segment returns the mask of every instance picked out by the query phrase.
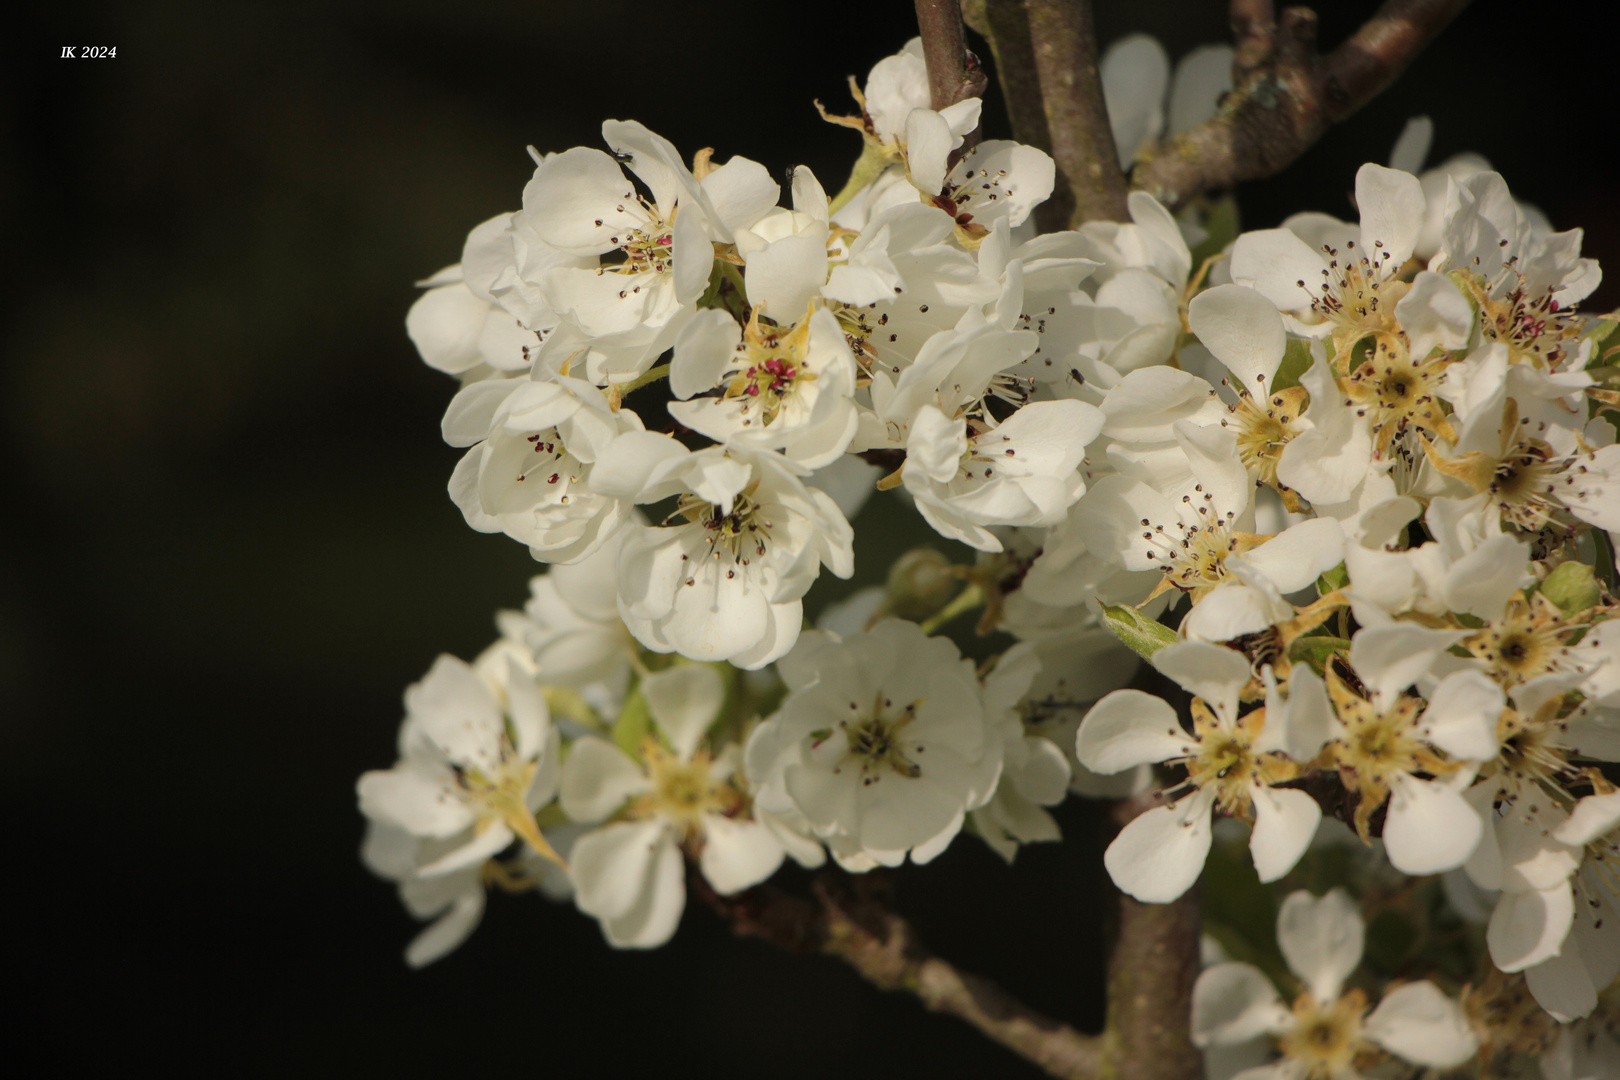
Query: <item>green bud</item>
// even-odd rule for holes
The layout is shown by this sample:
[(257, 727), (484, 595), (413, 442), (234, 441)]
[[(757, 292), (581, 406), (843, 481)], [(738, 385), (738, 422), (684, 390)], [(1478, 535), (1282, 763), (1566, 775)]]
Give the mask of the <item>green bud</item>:
[(885, 587), (885, 607), (899, 617), (914, 620), (922, 620), (942, 609), (961, 588), (962, 580), (954, 571), (953, 565), (947, 557), (933, 548), (924, 546), (907, 551), (891, 567)]
[(1601, 591), (1592, 567), (1582, 562), (1569, 561), (1561, 564), (1552, 571), (1541, 585), (1540, 592), (1567, 614), (1575, 614), (1597, 605), (1601, 599)]

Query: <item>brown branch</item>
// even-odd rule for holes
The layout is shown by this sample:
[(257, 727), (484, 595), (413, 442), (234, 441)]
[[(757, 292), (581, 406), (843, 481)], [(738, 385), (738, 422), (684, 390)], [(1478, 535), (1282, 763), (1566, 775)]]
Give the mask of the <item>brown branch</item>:
[(1238, 51), (1234, 66), (1234, 87), (1214, 119), (1139, 156), (1132, 183), (1173, 207), (1205, 192), (1276, 174), (1314, 144), (1330, 126), (1343, 121), (1395, 81), (1427, 44), (1467, 6), (1472, 0), (1386, 0), (1377, 13), (1350, 38), (1324, 57), (1316, 52), (1316, 15), (1307, 8), (1289, 8), (1270, 26), (1270, 0), (1232, 0), (1231, 10)]
[[(963, 20), (989, 43), (1014, 138), (1020, 142), (1051, 152), (1051, 141), (1030, 34), (1028, 15), (1022, 0), (962, 0)], [(1067, 229), (1073, 208), (1073, 195), (1066, 185), (1061, 185), (1034, 212), (1041, 233)]]
[(1068, 223), (1075, 225), (1094, 220), (1126, 220), (1126, 185), (1103, 98), (1096, 40), (1090, 0), (1024, 0), (1028, 30), (1054, 159), (1061, 184), (1066, 186), (1074, 202)]
[(966, 48), (960, 8), (957, 0), (913, 0), (928, 73), (932, 108), (938, 111), (971, 97), (982, 97), (988, 81), (976, 56)]
[[(1119, 926), (1109, 965), (1107, 1026), (1103, 1035), (1115, 1080), (1203, 1080), (1203, 1056), (1190, 1040), (1192, 989), (1199, 973), (1201, 916), (1196, 886), (1170, 904), (1148, 904), (1120, 895)], [(1156, 791), (1116, 804), (1114, 818), (1120, 825), (1158, 804)]]
[(930, 1010), (959, 1018), (1057, 1078), (1096, 1080), (1104, 1075), (1100, 1041), (1023, 1005), (990, 980), (961, 971), (925, 948), (910, 925), (878, 899), (874, 876), (862, 876), (852, 893), (835, 874), (825, 873), (816, 878), (811, 901), (763, 884), (731, 897), (720, 896), (696, 873), (692, 875), (693, 890), (712, 908), (729, 921), (738, 935), (758, 937), (795, 952), (821, 952), (839, 958), (880, 989), (912, 993)]

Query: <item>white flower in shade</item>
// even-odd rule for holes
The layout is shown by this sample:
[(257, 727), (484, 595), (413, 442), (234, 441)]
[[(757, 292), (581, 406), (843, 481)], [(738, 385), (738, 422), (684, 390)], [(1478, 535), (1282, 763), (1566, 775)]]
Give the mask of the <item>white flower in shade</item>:
[(1567, 1025), (1561, 1028), (1552, 1047), (1540, 1056), (1539, 1067), (1543, 1080), (1603, 1080), (1620, 1074), (1620, 1030), (1611, 1018), (1602, 1018)]
[[(756, 306), (746, 327), (740, 327), (727, 312), (715, 309), (697, 313), (676, 339), (670, 379), (671, 389), (681, 401), (669, 403), (669, 413), (684, 426), (718, 441), (780, 451), (810, 469), (827, 465), (841, 456), (856, 432), (856, 363), (836, 318), (823, 307), (800, 308), (798, 323), (761, 321), (761, 309)], [(779, 312), (790, 319), (795, 312)]]
[(405, 692), (406, 716), (399, 737), (401, 761), (391, 770), (366, 772), (357, 783), (361, 811), (370, 819), (425, 839), (442, 839), (465, 834), (466, 841), (418, 870), (421, 876), (433, 876), (479, 865), (519, 838), (546, 857), (560, 860), (537, 828), (534, 812), (551, 800), (557, 785), (558, 738), (540, 690), (533, 680), (515, 667), (508, 674), (505, 709), (484, 679), (463, 661), (442, 654), (424, 679)]
[(1498, 753), (1497, 722), (1505, 701), (1500, 688), (1477, 670), (1462, 669), (1445, 676), (1430, 690), (1428, 703), (1409, 692), (1415, 683), (1428, 679), (1444, 651), (1467, 635), (1467, 631), (1432, 630), (1407, 622), (1361, 629), (1353, 638), (1349, 661), (1365, 692), (1357, 693), (1331, 668), (1326, 683), (1335, 710), (1334, 739), (1329, 748), (1346, 788), (1359, 794), (1354, 824), (1367, 840), (1372, 814), (1387, 802), (1389, 807), (1383, 830), (1384, 848), (1393, 867), (1408, 875), (1438, 873), (1458, 867), (1475, 851), (1482, 834), (1481, 820), (1462, 795), (1482, 763)]
[[(1540, 1005), (1561, 1023), (1589, 1015), (1597, 1007), (1598, 997), (1620, 974), (1620, 895), (1620, 793), (1611, 792), (1584, 797), (1575, 804), (1567, 819), (1550, 830), (1550, 848), (1572, 847), (1581, 851), (1581, 866), (1569, 883), (1574, 910), (1567, 924), (1568, 934), (1555, 954), (1526, 969), (1527, 984)], [(1520, 902), (1515, 913), (1515, 936), (1549, 939), (1559, 931), (1564, 911), (1556, 899), (1544, 904)]]
[(1003, 738), (989, 714), (973, 666), (948, 639), (926, 636), (914, 623), (887, 618), (865, 633), (845, 639), (820, 631), (807, 633), (778, 667), (789, 691), (779, 711), (752, 733), (747, 750), (748, 773), (759, 784), (761, 805), (795, 809), (849, 870), (902, 863), (909, 852), (913, 862), (927, 862), (940, 853), (962, 828), (966, 814), (984, 805), (994, 792), (1002, 766)]
[(1218, 963), (1202, 971), (1193, 990), (1192, 1031), (1194, 1043), (1207, 1048), (1234, 1045), (1265, 1035), (1274, 1040), (1281, 1057), (1273, 1063), (1241, 1073), (1248, 1080), (1361, 1080), (1366, 1056), (1388, 1054), (1417, 1066), (1446, 1070), (1465, 1063), (1480, 1045), (1460, 1005), (1428, 981), (1405, 983), (1389, 991), (1369, 1014), (1366, 994), (1357, 988), (1345, 992), (1344, 983), (1362, 959), (1365, 929), (1359, 912), (1347, 893), (1336, 889), (1319, 899), (1301, 890), (1285, 899), (1278, 916), (1277, 939), (1288, 967), (1305, 987), (1291, 1008), (1285, 1006), (1267, 975), (1246, 963)]
[(685, 903), (683, 849), (694, 856), (705, 877), (718, 893), (732, 894), (766, 879), (780, 865), (785, 851), (773, 832), (749, 813), (749, 801), (736, 773), (739, 755), (734, 745), (717, 757), (699, 747), (725, 701), (725, 685), (715, 668), (683, 664), (645, 677), (639, 688), (663, 741), (650, 737), (642, 745), (639, 763), (605, 739), (589, 737), (575, 741), (562, 771), (560, 798), (563, 809), (575, 822), (614, 821), (577, 839), (571, 854), (576, 905), (599, 920), (608, 942), (620, 948), (653, 948), (665, 943), (673, 935)]
[(461, 844), (460, 836), (444, 840), (425, 840), (399, 828), (370, 821), (362, 849), (362, 862), (376, 875), (397, 884), (402, 903), (415, 919), (433, 922), (411, 941), (404, 954), (410, 967), (423, 967), (447, 955), (467, 939), (481, 920), (486, 904), (482, 862), (445, 874), (422, 876), (418, 870)]
[(786, 653), (797, 639), (802, 621), (802, 598), (824, 565), (846, 579), (853, 571), (852, 529), (829, 496), (801, 480), (808, 471), (779, 455), (723, 445), (692, 452), (668, 436), (638, 432), (614, 442), (592, 478), (600, 490), (644, 503), (675, 497), (678, 503), (663, 527), (640, 527), (622, 543), (619, 561), (619, 609), (627, 627), (644, 646), (657, 652), (679, 652), (696, 660), (725, 660), (747, 669), (759, 668)]
[(1070, 765), (1058, 744), (1027, 726), (1020, 705), (1029, 693), (1042, 664), (1038, 647), (1031, 643), (1018, 643), (1001, 656), (994, 671), (984, 680), (984, 698), (988, 717), (999, 730), (1003, 745), (1002, 775), (990, 802), (970, 814), (974, 830), (998, 854), (1011, 863), (1021, 843), (1061, 840), (1060, 828), (1044, 807), (1057, 805), (1067, 796), (1071, 777)]
[(612, 410), (603, 394), (587, 382), (563, 377), (544, 377), (537, 372), (536, 378), (475, 383), (463, 388), (452, 401), (442, 423), (443, 436), (452, 446), (471, 446), (452, 474), (449, 491), (470, 526), (482, 532), (502, 532), (528, 545), (535, 559), (564, 563), (582, 559), (602, 543), (626, 517), (630, 506), (624, 499), (600, 494), (590, 483), (591, 465), (616, 437), (642, 429), (638, 416), (628, 409)]
[(1012, 404), (1022, 404), (1025, 394), (1005, 373), (1032, 354), (1040, 339), (1033, 331), (1007, 329), (988, 322), (969, 328), (940, 331), (927, 339), (913, 362), (896, 373), (873, 369), (870, 388), (873, 411), (860, 416), (860, 427), (850, 447), (853, 453), (872, 448), (905, 448), (911, 425), (924, 405), (931, 405), (952, 420), (970, 412), (982, 413), (986, 396), (1013, 397)]
[(504, 377), (527, 370), (533, 359), (530, 353), (540, 345), (541, 336), (522, 327), (515, 318), (488, 300), (476, 295), (464, 282), (460, 265), (448, 267), (419, 284), (426, 290), (413, 304), (406, 317), (406, 330), (427, 365), (457, 377), (464, 383)]
[(980, 239), (1002, 220), (1014, 228), (1023, 224), (1034, 209), (1051, 195), (1055, 180), (1055, 166), (1050, 156), (1037, 148), (1006, 140), (986, 140), (973, 147), (945, 173), (943, 169), (945, 154), (937, 155), (937, 169), (931, 169), (924, 178), (918, 176), (916, 155), (912, 155), (911, 179), (926, 195), (937, 174), (941, 179), (933, 201), (955, 219), (959, 236), (971, 241)]
[(1513, 199), (1503, 178), (1495, 172), (1478, 172), (1448, 184), (1441, 248), (1430, 264), (1433, 269), (1459, 271), (1479, 311), (1480, 339), (1506, 344), (1513, 359), (1547, 371), (1578, 371), (1585, 366), (1592, 342), (1582, 339), (1583, 323), (1573, 309), (1601, 283), (1601, 273), (1596, 260), (1580, 257), (1582, 230), (1554, 233), (1524, 212)]
[(1133, 34), (1109, 44), (1100, 63), (1104, 97), (1122, 167), (1130, 167), (1139, 151), (1165, 136), (1174, 137), (1192, 129), (1215, 115), (1220, 97), (1232, 89), (1233, 48), (1228, 45), (1203, 45), (1192, 50), (1175, 65), (1173, 79), (1168, 56), (1158, 41), (1146, 34)]
[(554, 566), (549, 572), (530, 579), (531, 596), (521, 612), (502, 612), (497, 619), (505, 638), (522, 644), (542, 684), (579, 688), (600, 687), (612, 698), (620, 696), (626, 684), (637, 645), (620, 618), (617, 606), (617, 564), (620, 545), (634, 525), (616, 531), (595, 552), (575, 564)]
[(1149, 662), (1194, 695), (1192, 734), (1185, 731), (1167, 702), (1141, 691), (1126, 689), (1108, 694), (1085, 716), (1076, 738), (1079, 762), (1096, 773), (1111, 774), (1159, 761), (1183, 766), (1188, 773), (1176, 802), (1146, 811), (1127, 824), (1105, 853), (1105, 864), (1117, 887), (1144, 902), (1165, 903), (1180, 897), (1198, 878), (1212, 843), (1212, 812), (1217, 809), (1254, 825), (1249, 848), (1262, 881), (1274, 881), (1292, 869), (1307, 848), (1322, 815), (1319, 805), (1305, 792), (1275, 786), (1300, 775), (1298, 764), (1286, 758), (1291, 715), (1307, 708), (1302, 683), (1284, 710), (1258, 709), (1238, 715), (1239, 697), (1251, 677), (1249, 661), (1238, 651), (1191, 640), (1164, 647)]
[[(1388, 616), (1414, 611), (1437, 616), (1456, 611), (1490, 620), (1499, 619), (1511, 596), (1529, 581), (1529, 546), (1509, 534), (1492, 531), (1477, 541), (1469, 532), (1445, 527), (1447, 509), (1456, 505), (1452, 500), (1434, 499), (1424, 520), (1436, 540), (1402, 551), (1386, 551), (1355, 544), (1346, 545), (1344, 555), (1351, 581), (1347, 593), (1359, 622), (1371, 626), (1389, 621)], [(1471, 521), (1483, 521), (1483, 515), (1477, 515)]]
[(732, 242), (734, 229), (751, 225), (775, 205), (781, 191), (761, 165), (738, 157), (708, 173), (701, 183), (685, 168), (671, 144), (634, 122), (607, 121), (603, 128), (604, 140), (646, 186), (651, 197), (640, 195), (613, 156), (582, 146), (545, 158), (524, 190), (524, 208), (513, 221), (555, 249), (570, 255), (603, 257), (595, 268), (555, 267), (546, 272), (542, 286), (549, 304), (592, 336), (665, 325), (690, 308), (706, 288), (714, 258), (711, 241)]
[(1074, 400), (1029, 403), (997, 425), (989, 419), (949, 419), (933, 405), (923, 405), (910, 429), (903, 480), (925, 519), (941, 534), (985, 551), (1001, 551), (1002, 544), (985, 525), (1046, 526), (1058, 524), (1086, 489), (1079, 467), (1087, 446), (1101, 429), (1102, 415), (1095, 407)]

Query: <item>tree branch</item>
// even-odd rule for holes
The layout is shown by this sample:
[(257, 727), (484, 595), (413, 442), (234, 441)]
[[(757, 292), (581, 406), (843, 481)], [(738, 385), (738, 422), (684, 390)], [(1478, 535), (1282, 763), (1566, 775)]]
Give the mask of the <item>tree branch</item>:
[(1071, 1080), (1097, 1080), (1104, 1075), (1100, 1041), (1023, 1005), (990, 980), (961, 971), (925, 948), (912, 927), (877, 898), (872, 874), (859, 878), (853, 892), (835, 875), (825, 872), (814, 881), (814, 900), (799, 898), (764, 884), (730, 897), (720, 896), (696, 873), (692, 874), (692, 889), (712, 908), (729, 921), (738, 935), (758, 937), (794, 952), (821, 952), (839, 958), (880, 989), (912, 993), (930, 1010), (959, 1018), (1054, 1076)]
[(1323, 58), (1316, 51), (1316, 15), (1307, 8), (1288, 8), (1272, 25), (1270, 0), (1231, 0), (1231, 14), (1237, 45), (1233, 89), (1214, 119), (1139, 156), (1132, 183), (1174, 208), (1199, 194), (1276, 174), (1312, 146), (1331, 125), (1343, 121), (1396, 80), (1428, 43), (1472, 0), (1388, 0), (1355, 34)]
[(936, 112), (971, 97), (982, 97), (988, 82), (977, 58), (966, 48), (959, 0), (913, 0), (929, 78), (931, 105)]
[[(1196, 885), (1180, 898), (1168, 904), (1147, 904), (1121, 894), (1118, 930), (1109, 965), (1107, 1026), (1103, 1037), (1115, 1080), (1203, 1080), (1203, 1056), (1191, 1041), (1191, 1007), (1193, 987), (1199, 973), (1201, 919)], [(1116, 804), (1114, 817), (1121, 826), (1142, 812), (1160, 804), (1157, 790)]]
[(1066, 185), (1074, 201), (1068, 224), (1075, 225), (1094, 220), (1127, 220), (1126, 186), (1103, 97), (1090, 0), (1024, 0), (1028, 31), (1050, 139), (1050, 152), (1057, 166), (1060, 184)]

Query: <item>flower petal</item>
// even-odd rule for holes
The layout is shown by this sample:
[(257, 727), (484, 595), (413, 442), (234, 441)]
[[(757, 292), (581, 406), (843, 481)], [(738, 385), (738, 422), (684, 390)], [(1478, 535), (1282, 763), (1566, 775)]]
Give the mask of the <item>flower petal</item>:
[(1262, 883), (1276, 881), (1292, 870), (1309, 846), (1321, 819), (1321, 807), (1311, 796), (1299, 790), (1270, 788), (1256, 784), (1251, 790), (1256, 818), (1250, 841), (1251, 856)]
[(1345, 980), (1360, 962), (1364, 945), (1364, 923), (1354, 900), (1342, 889), (1334, 889), (1319, 898), (1303, 890), (1288, 895), (1279, 912), (1277, 930), (1278, 943), (1290, 968), (1306, 985), (1319, 1003), (1331, 1002), (1338, 998)]
[(1106, 775), (1121, 772), (1142, 764), (1158, 762), (1196, 752), (1197, 744), (1182, 729), (1172, 708), (1160, 698), (1131, 688), (1109, 693), (1089, 711), (1081, 722), (1076, 739), (1076, 755), (1088, 770)]
[(1117, 888), (1146, 903), (1168, 903), (1182, 896), (1198, 879), (1208, 855), (1212, 841), (1211, 811), (1215, 793), (1201, 790), (1174, 805), (1158, 807), (1142, 813), (1126, 825), (1105, 852), (1105, 865)]
[(1291, 1017), (1270, 980), (1259, 969), (1244, 963), (1219, 963), (1200, 972), (1193, 991), (1191, 1030), (1193, 1042), (1200, 1047), (1238, 1043), (1258, 1036), (1287, 1030)]
[(713, 667), (697, 664), (685, 664), (645, 676), (641, 684), (653, 719), (670, 741), (681, 760), (689, 759), (707, 730), (719, 714), (726, 692), (722, 677)]
[(1478, 1048), (1479, 1043), (1458, 1003), (1429, 982), (1421, 981), (1400, 986), (1388, 993), (1368, 1018), (1364, 1030), (1367, 1037), (1398, 1056), (1414, 1064), (1443, 1069), (1462, 1065)]

